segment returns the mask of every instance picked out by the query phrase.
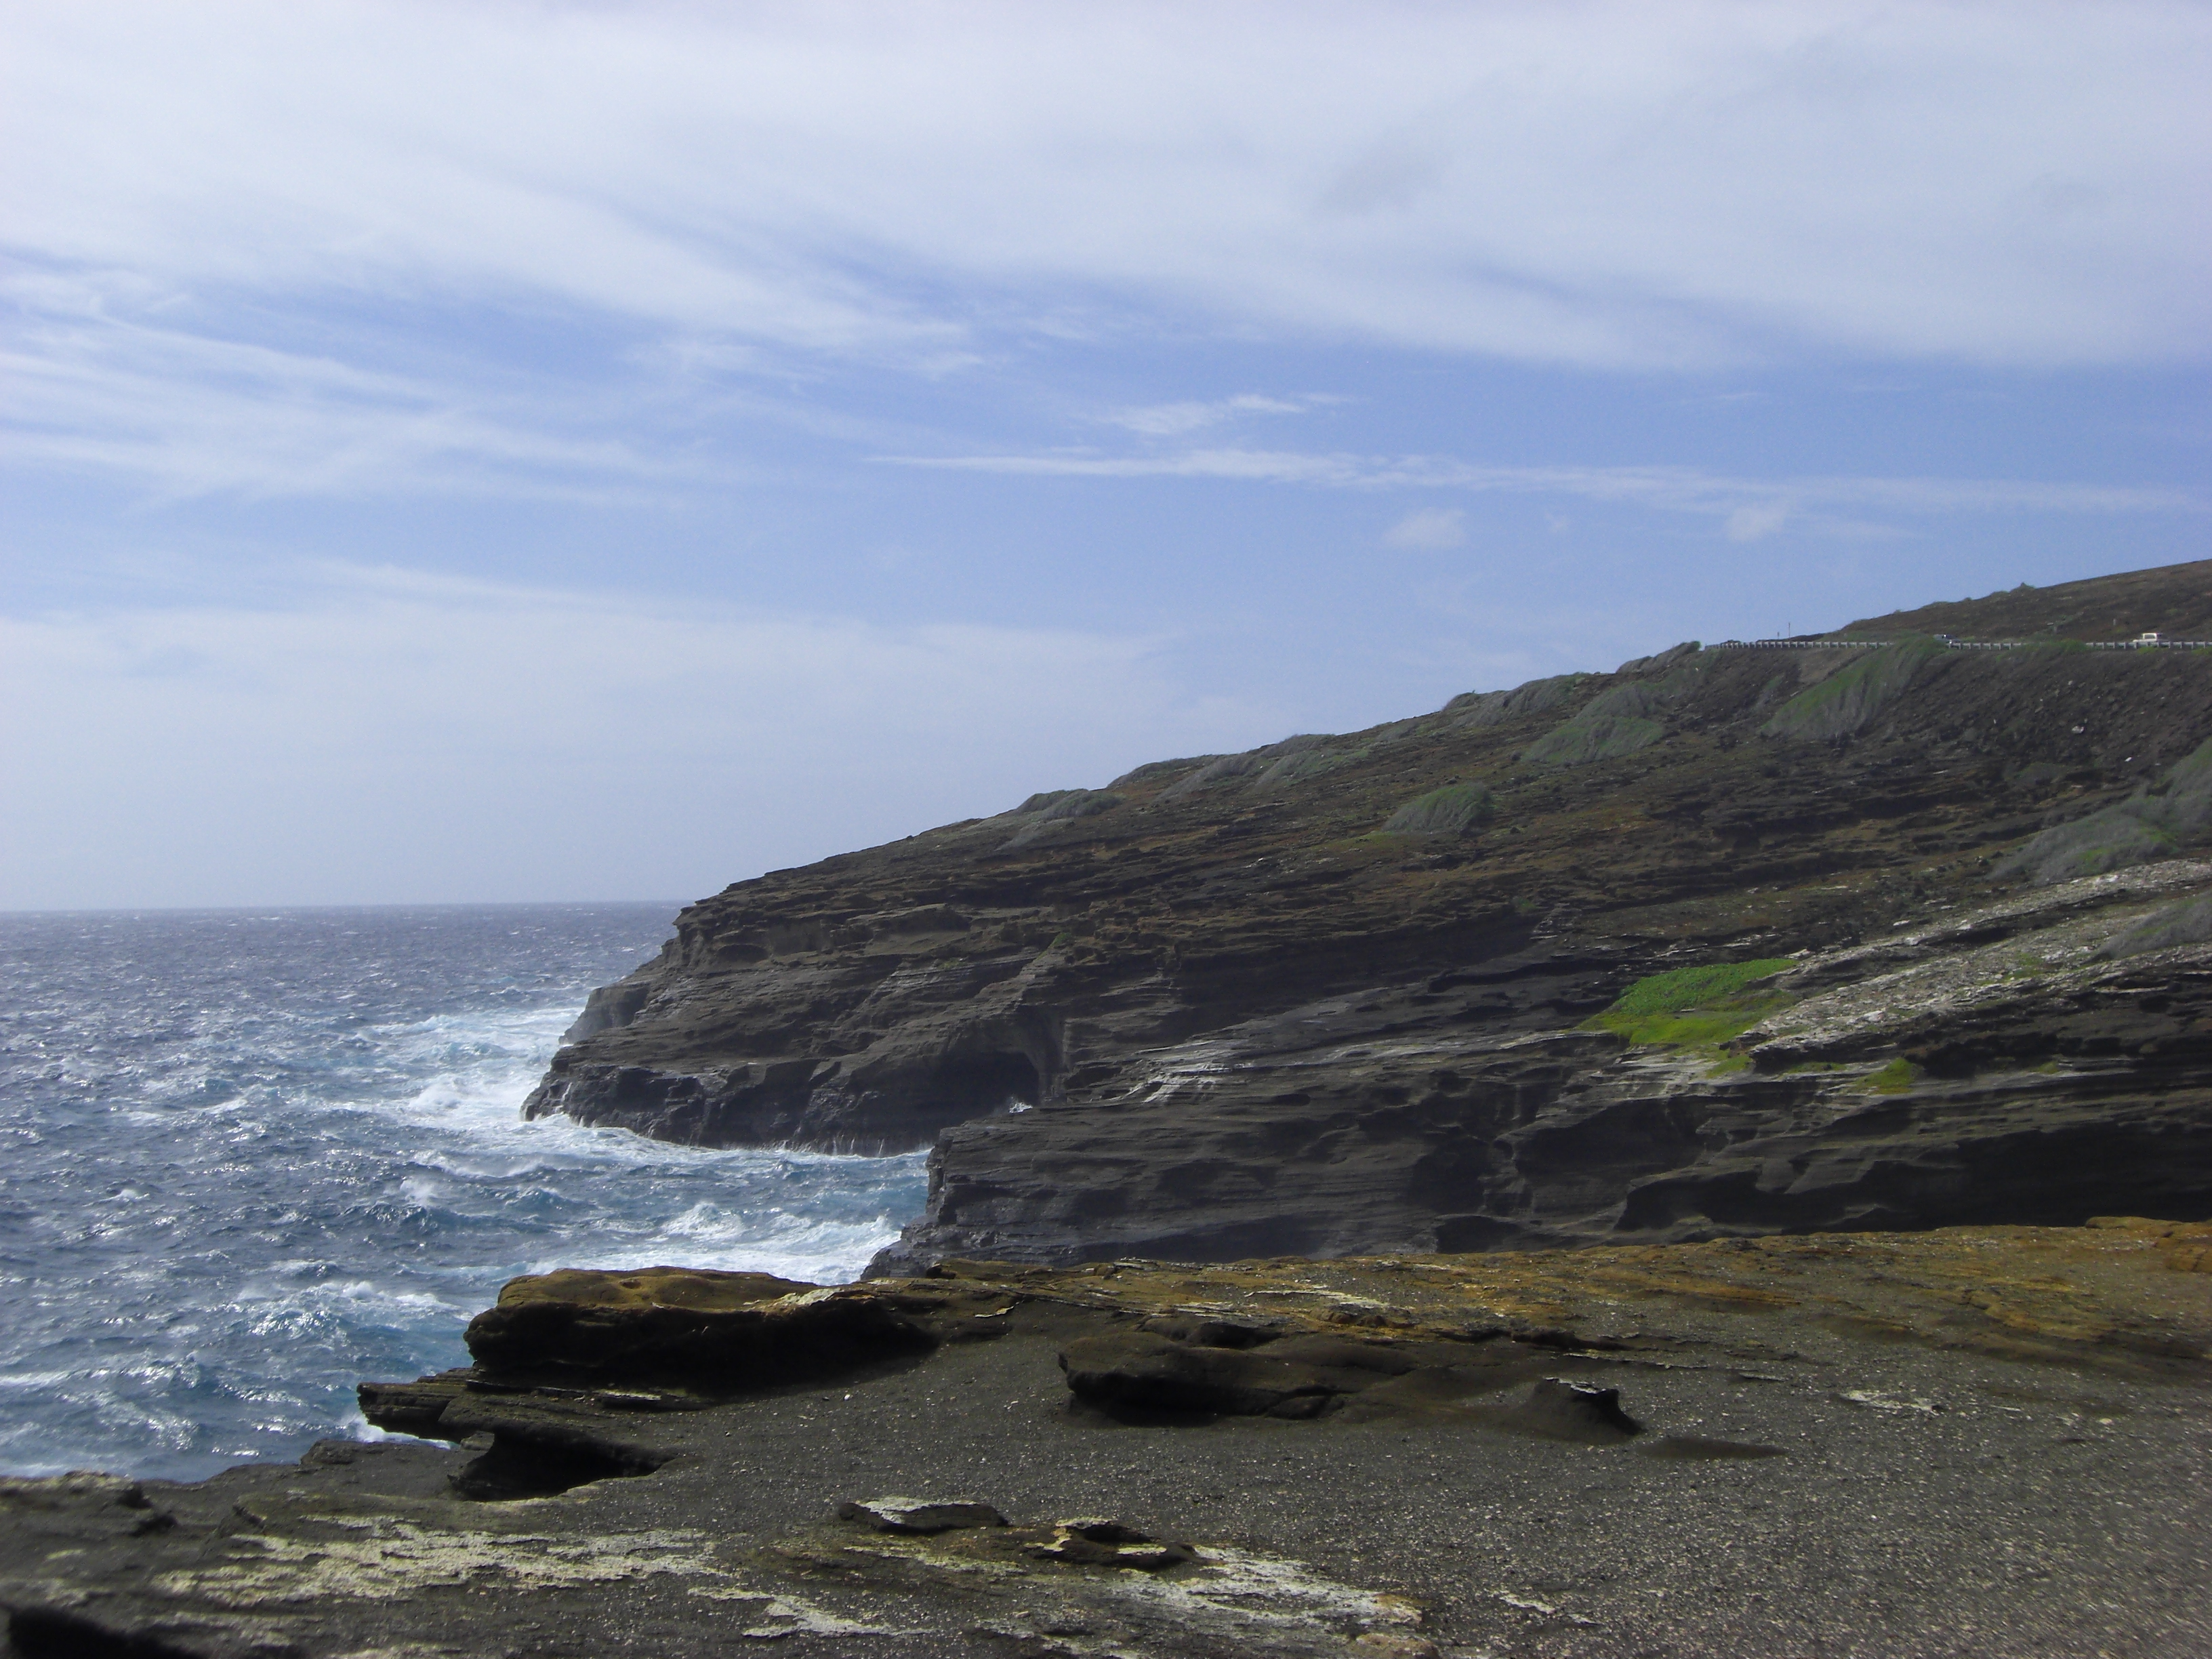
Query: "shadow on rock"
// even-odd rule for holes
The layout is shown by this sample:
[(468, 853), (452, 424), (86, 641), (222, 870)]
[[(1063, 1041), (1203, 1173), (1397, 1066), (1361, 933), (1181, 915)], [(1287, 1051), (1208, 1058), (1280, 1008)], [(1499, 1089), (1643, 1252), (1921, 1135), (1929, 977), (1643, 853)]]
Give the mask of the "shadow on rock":
[(502, 1289), (496, 1304), (471, 1322), (465, 1340), (482, 1371), (492, 1376), (568, 1380), (665, 1381), (727, 1394), (837, 1375), (880, 1362), (917, 1356), (937, 1346), (938, 1336), (879, 1297), (857, 1297), (763, 1274), (658, 1267), (625, 1273), (572, 1270), (515, 1279)]
[(1531, 1382), (1539, 1392), (1517, 1406), (1480, 1407), (1483, 1422), (1554, 1437), (1589, 1438), (1635, 1433), (1638, 1427), (1619, 1410), (1616, 1390), (1587, 1390), (1544, 1378), (1571, 1358), (1554, 1346), (1492, 1332), (1459, 1340), (1355, 1339), (1316, 1333), (1280, 1334), (1267, 1328), (1169, 1316), (1146, 1320), (1135, 1328), (1079, 1338), (1064, 1347), (1059, 1359), (1071, 1392), (1080, 1404), (1124, 1422), (1200, 1423), (1228, 1415), (1310, 1419), (1341, 1413), (1353, 1419), (1409, 1413), (1464, 1414), (1468, 1396), (1494, 1395)]

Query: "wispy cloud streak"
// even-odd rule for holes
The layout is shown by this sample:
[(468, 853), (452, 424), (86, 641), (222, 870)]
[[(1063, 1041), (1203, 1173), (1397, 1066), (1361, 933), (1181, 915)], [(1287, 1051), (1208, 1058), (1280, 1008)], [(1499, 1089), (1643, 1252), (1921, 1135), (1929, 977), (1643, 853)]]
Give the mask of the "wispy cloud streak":
[(1335, 489), (1470, 489), (1650, 502), (1656, 507), (1711, 507), (1749, 498), (1786, 498), (1938, 511), (1992, 511), (2002, 508), (2148, 514), (2154, 511), (2204, 511), (2205, 499), (2179, 489), (2128, 489), (2110, 484), (2050, 484), (1994, 477), (1791, 477), (1772, 483), (1751, 477), (1725, 477), (1686, 467), (1491, 467), (1433, 456), (1323, 456), (1273, 449), (1198, 449), (1171, 456), (878, 456), (890, 465), (1046, 477), (1218, 477), (1267, 484), (1321, 484)]
[(1183, 477), (1379, 491), (1412, 489), (1561, 495), (1680, 511), (1732, 514), (1767, 507), (1861, 507), (1921, 513), (2023, 511), (2122, 514), (2205, 511), (2209, 504), (2197, 494), (2183, 490), (2033, 481), (1897, 477), (1807, 477), (1764, 480), (1670, 466), (1501, 466), (1428, 456), (1386, 457), (1243, 449), (1200, 449), (1167, 455), (1019, 454), (880, 457), (891, 465), (1023, 476), (1113, 478)]
[(1165, 437), (1179, 436), (1249, 415), (1298, 415), (1318, 404), (1339, 400), (1325, 398), (1288, 398), (1262, 394), (1247, 393), (1210, 401), (1185, 400), (1115, 410), (1105, 416), (1106, 422), (1146, 436)]
[(696, 8), (578, 4), (118, 0), (118, 4), (15, 6), (0, 25), (9, 242), (34, 258), (258, 295), (407, 291), (526, 300), (809, 351), (924, 358), (1020, 331), (1079, 295), (1104, 295), (1164, 320), (1553, 362), (1641, 367), (1825, 352), (2004, 363), (2156, 362), (2212, 349), (2201, 225), (2212, 171), (2212, 15), (2185, 3), (1899, 8), (1847, 0), (1759, 6), (1254, 6)]
[[(435, 378), (363, 368), (337, 355), (299, 351), (120, 316), (83, 298), (70, 307), (30, 306), (0, 364), (10, 393), (1, 422), (10, 461), (35, 468), (128, 477), (159, 495), (337, 496), (427, 491), (600, 500), (629, 486), (702, 481), (703, 469), (641, 449), (631, 435), (609, 435), (605, 411), (562, 410), (562, 398), (471, 386), (465, 375)], [(358, 339), (347, 342), (365, 357), (374, 350)], [(19, 287), (18, 300), (52, 298)], [(560, 430), (564, 412), (582, 434)]]

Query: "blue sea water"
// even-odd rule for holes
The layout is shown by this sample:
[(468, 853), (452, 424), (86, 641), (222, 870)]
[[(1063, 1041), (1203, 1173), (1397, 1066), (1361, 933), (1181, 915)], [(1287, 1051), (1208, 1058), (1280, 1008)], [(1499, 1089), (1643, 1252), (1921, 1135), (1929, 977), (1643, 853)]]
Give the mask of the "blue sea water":
[(518, 1109), (591, 988), (618, 977), (659, 948), (675, 907), (625, 904), (0, 915), (0, 1472), (37, 1474), (82, 1468), (188, 1480), (248, 1459), (290, 1459), (327, 1435), (374, 1437), (355, 1407), (354, 1386), (466, 1364), (461, 1331), (510, 1276), (562, 1266), (629, 1267), (658, 1263), (760, 1269), (823, 1283), (848, 1279), (921, 1208), (924, 1160), (678, 1148), (557, 1118), (523, 1123)]

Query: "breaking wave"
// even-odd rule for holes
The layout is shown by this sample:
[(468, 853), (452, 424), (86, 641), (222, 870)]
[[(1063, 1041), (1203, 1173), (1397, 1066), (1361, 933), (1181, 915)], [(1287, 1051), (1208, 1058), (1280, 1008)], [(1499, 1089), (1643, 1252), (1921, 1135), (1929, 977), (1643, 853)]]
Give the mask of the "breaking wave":
[(519, 1109), (590, 988), (618, 976), (659, 947), (671, 907), (612, 905), (0, 917), (0, 1470), (30, 1474), (82, 1468), (188, 1480), (245, 1458), (294, 1458), (316, 1437), (371, 1434), (354, 1407), (354, 1385), (466, 1364), (461, 1330), (509, 1276), (559, 1267), (693, 1266), (760, 1270), (820, 1283), (850, 1279), (922, 1205), (923, 1155), (878, 1158), (675, 1147), (557, 1118), (524, 1123)]

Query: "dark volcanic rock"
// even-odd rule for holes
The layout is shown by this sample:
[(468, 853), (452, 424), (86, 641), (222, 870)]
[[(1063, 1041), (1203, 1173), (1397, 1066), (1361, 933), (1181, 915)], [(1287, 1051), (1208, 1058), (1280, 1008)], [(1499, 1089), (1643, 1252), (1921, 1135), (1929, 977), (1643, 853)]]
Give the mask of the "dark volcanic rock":
[[(377, 1392), (445, 1396), (470, 1431), (463, 1446), (324, 1441), (297, 1464), (251, 1463), (192, 1485), (87, 1475), (0, 1480), (0, 1614), (21, 1659), (121, 1654), (245, 1659), (498, 1654), (690, 1659), (750, 1649), (879, 1659), (1115, 1654), (1132, 1659), (1342, 1659), (1349, 1653), (1766, 1654), (1856, 1651), (1911, 1659), (2212, 1651), (2201, 1492), (2175, 1474), (2203, 1467), (2212, 1334), (2211, 1227), (2112, 1218), (2094, 1228), (1829, 1235), (1546, 1253), (1048, 1269), (949, 1263), (928, 1277), (799, 1292), (946, 1329), (987, 1324), (989, 1340), (940, 1343), (916, 1364), (866, 1368), (831, 1387), (780, 1385), (641, 1413), (647, 1378), (614, 1373), (593, 1389), (447, 1376)], [(1336, 1407), (1295, 1423), (1073, 1410), (1056, 1356), (1136, 1331), (1244, 1360), (1266, 1354), (1340, 1389)], [(560, 1295), (580, 1309), (625, 1304), (634, 1274), (567, 1275)], [(944, 1504), (872, 1499), (841, 1521), (841, 1499), (917, 1492)]]
[[(510, 1281), (494, 1306), (471, 1321), (465, 1339), (479, 1368), (488, 1376), (580, 1382), (613, 1378), (681, 1382), (722, 1392), (842, 1373), (861, 1365), (926, 1351), (937, 1339), (884, 1301), (833, 1297), (817, 1289), (763, 1274), (659, 1267), (617, 1274), (569, 1269)], [(450, 1427), (453, 1416), (447, 1407), (438, 1419)]]
[(839, 1505), (839, 1518), (860, 1522), (880, 1531), (896, 1534), (928, 1534), (972, 1528), (1008, 1526), (1006, 1517), (990, 1504), (975, 1501), (927, 1501), (898, 1496), (864, 1500), (848, 1500)]
[(1545, 1437), (1591, 1444), (1613, 1444), (1643, 1433), (1644, 1425), (1620, 1408), (1619, 1389), (1586, 1388), (1546, 1377), (1533, 1384), (1523, 1396), (1499, 1414), (1499, 1419), (1521, 1431)]
[[(1562, 1363), (1553, 1346), (1515, 1340), (1496, 1328), (1485, 1328), (1457, 1341), (1306, 1332), (1249, 1341), (1249, 1332), (1237, 1331), (1233, 1346), (1208, 1342), (1204, 1329), (1178, 1339), (1167, 1322), (1151, 1320), (1140, 1329), (1085, 1337), (1069, 1344), (1059, 1358), (1073, 1395), (1086, 1405), (1133, 1419), (1248, 1416), (1302, 1419), (1322, 1416), (1356, 1397), (1401, 1410), (1432, 1407), (1506, 1388)], [(1543, 1391), (1565, 1385), (1539, 1382), (1535, 1401), (1498, 1415), (1516, 1427), (1577, 1418)]]
[(2212, 1211), (2212, 949), (2198, 944), (2109, 961), (2103, 951), (2177, 890), (2212, 890), (2212, 865), (2171, 864), (2047, 890), (2044, 909), (2018, 903), (1961, 915), (1947, 926), (1808, 958), (1771, 984), (1805, 994), (1734, 1040), (1743, 1054), (1636, 1047), (1608, 1030), (1504, 1033), (1464, 1015), (1466, 987), (1437, 994), (1379, 1039), (1328, 1005), (1146, 1054), (1113, 1096), (1054, 1103), (1020, 1118), (952, 1129), (936, 1152), (930, 1209), (887, 1266), (949, 1254), (1058, 1261), (1151, 1254), (1190, 1259), (1711, 1237), (1714, 1234), (2017, 1221), (2061, 1224), (2125, 1208)]
[[(935, 1145), (929, 1209), (884, 1265), (906, 1270), (949, 1254), (1066, 1261), (1139, 1251), (1192, 1259), (2002, 1220), (2074, 1221), (2100, 1211), (2212, 1209), (2203, 939), (2129, 953), (2114, 941), (2212, 883), (2192, 858), (2212, 835), (2212, 653), (2069, 649), (2063, 640), (2200, 629), (2212, 563), (1936, 608), (1946, 634), (2042, 637), (2044, 648), (1968, 652), (1905, 636), (1916, 617), (1856, 624), (1832, 646), (1784, 651), (1678, 648), (1604, 674), (1559, 676), (1364, 732), (1139, 768), (1103, 789), (1047, 792), (1007, 813), (740, 884), (686, 910), (659, 958), (594, 996), (528, 1106), (684, 1142), (884, 1151)], [(1640, 977), (1686, 965), (1789, 957), (1802, 966), (1774, 982), (1798, 1012), (1755, 1030), (1646, 1035), (1580, 1028)]]

